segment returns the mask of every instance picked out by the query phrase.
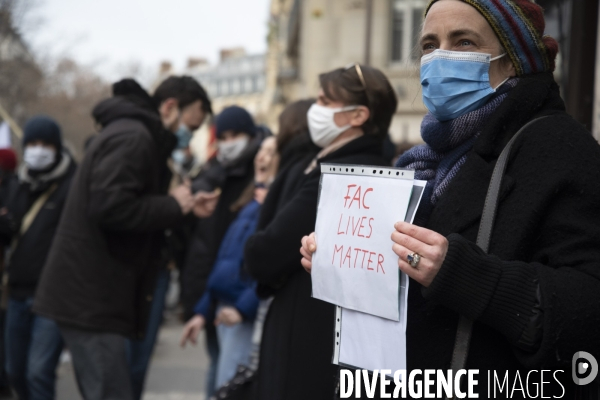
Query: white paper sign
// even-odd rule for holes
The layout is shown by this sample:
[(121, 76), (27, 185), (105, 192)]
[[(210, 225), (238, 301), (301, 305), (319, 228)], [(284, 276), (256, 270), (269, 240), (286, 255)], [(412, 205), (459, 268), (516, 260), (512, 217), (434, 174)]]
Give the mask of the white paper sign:
[(315, 232), (319, 247), (313, 257), (312, 280), (312, 291), (313, 297), (350, 309), (397, 321), (399, 317), (398, 295), (399, 291), (399, 271), (397, 263), (397, 256), (392, 250), (391, 234), (394, 230), (393, 223), (404, 220), (413, 186), (413, 180), (389, 178), (398, 170), (389, 168), (357, 167), (356, 170), (375, 171), (373, 175), (361, 175), (322, 173), (318, 212)]
[(9, 125), (5, 122), (0, 122), (0, 149), (9, 148), (11, 147), (11, 137)]
[[(393, 371), (406, 369), (406, 336), (408, 285), (409, 280), (405, 274), (400, 274), (400, 292), (398, 298), (400, 310), (400, 318), (398, 322), (343, 308), (336, 306), (336, 327), (333, 363), (359, 369), (366, 369), (371, 371), (386, 369)], [(422, 196), (426, 181), (414, 181), (414, 186), (405, 221), (412, 222)]]
[(392, 371), (406, 369), (406, 309), (408, 289), (408, 280), (405, 274), (401, 274), (401, 289), (399, 297), (401, 321), (394, 321), (339, 307), (340, 325), (339, 359), (336, 363), (360, 369), (366, 369), (370, 371), (388, 369)]

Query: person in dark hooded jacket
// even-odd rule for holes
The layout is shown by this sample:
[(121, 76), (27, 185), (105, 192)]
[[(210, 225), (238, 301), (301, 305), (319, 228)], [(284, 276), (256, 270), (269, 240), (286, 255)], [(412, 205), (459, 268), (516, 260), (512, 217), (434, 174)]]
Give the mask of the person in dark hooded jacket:
[(8, 298), (5, 333), (7, 374), (11, 385), (22, 400), (33, 399), (53, 399), (55, 394), (56, 369), (63, 344), (59, 329), (54, 321), (31, 313), (31, 308), (37, 285), (47, 257), (50, 250), (76, 166), (69, 152), (63, 148), (60, 126), (47, 116), (38, 116), (29, 120), (25, 126), (23, 142), (24, 149), (23, 162), (17, 174), (9, 180), (5, 207), (0, 218), (3, 245), (11, 247), (8, 265)]
[(92, 114), (102, 130), (91, 144), (74, 179), (57, 233), (38, 287), (33, 309), (38, 314), (56, 321), (71, 352), (79, 388), (85, 399), (133, 399), (133, 394), (126, 356), (126, 337), (142, 337), (145, 331), (157, 273), (164, 230), (178, 223), (193, 208), (194, 200), (188, 187), (183, 185), (168, 191), (170, 173), (166, 162), (176, 144), (175, 132), (180, 123), (181, 109), (177, 98), (167, 98), (157, 105), (134, 80), (123, 80), (113, 86), (114, 96), (98, 104)]

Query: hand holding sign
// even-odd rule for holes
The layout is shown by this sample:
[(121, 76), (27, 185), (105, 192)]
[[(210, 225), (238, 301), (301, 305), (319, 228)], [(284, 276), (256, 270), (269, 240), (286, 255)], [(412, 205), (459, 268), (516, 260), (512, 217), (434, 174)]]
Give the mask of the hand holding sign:
[(301, 241), (302, 245), (300, 249), (300, 252), (303, 257), (301, 260), (301, 264), (308, 273), (311, 273), (312, 267), (312, 256), (316, 249), (316, 242), (315, 233), (313, 232), (308, 236), (304, 236)]
[[(394, 226), (396, 230), (392, 234), (393, 250), (398, 256), (398, 263), (400, 270), (425, 287), (429, 286), (439, 271), (444, 261), (448, 248), (448, 241), (444, 236), (433, 231), (404, 222), (397, 222)], [(421, 259), (416, 268), (411, 266), (407, 261), (407, 256), (412, 253), (416, 253), (420, 255)]]
[[(382, 168), (374, 170), (375, 174), (344, 174), (324, 173), (322, 177), (315, 236), (319, 236), (319, 247), (309, 263), (303, 262), (303, 266), (312, 268), (313, 297), (347, 308), (398, 321), (399, 317), (398, 295), (399, 291), (399, 270), (396, 256), (392, 250), (392, 243), (390, 239), (393, 229), (392, 221), (401, 220), (405, 217), (413, 185), (412, 175), (409, 179), (400, 179), (400, 171)], [(399, 178), (391, 179), (392, 173)]]
[[(358, 369), (379, 370), (383, 369), (396, 370), (406, 369), (406, 333), (408, 288), (409, 282), (406, 274), (401, 274), (399, 299), (400, 307), (400, 320), (396, 322), (359, 312), (339, 307), (336, 308), (336, 326), (334, 360), (335, 364), (348, 366)], [(427, 182), (415, 180), (406, 216), (404, 221), (412, 223)], [(311, 242), (311, 238), (307, 237), (303, 244), (316, 244)], [(310, 248), (306, 247), (304, 252), (310, 252)], [(387, 344), (383, 347), (381, 343)]]

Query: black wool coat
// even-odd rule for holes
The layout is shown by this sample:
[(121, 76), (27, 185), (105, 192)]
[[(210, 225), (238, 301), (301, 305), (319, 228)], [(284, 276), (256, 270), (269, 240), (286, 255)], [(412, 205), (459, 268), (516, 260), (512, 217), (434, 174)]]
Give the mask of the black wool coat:
[(258, 399), (265, 400), (306, 400), (332, 399), (334, 393), (338, 368), (332, 364), (334, 321), (334, 305), (311, 298), (311, 279), (301, 266), (299, 250), (301, 237), (314, 231), (320, 176), (320, 163), (331, 163), (377, 165), (385, 165), (381, 152), (381, 141), (371, 136), (362, 136), (321, 159), (318, 167), (306, 176), (303, 171), (310, 161), (296, 165), (287, 177), (290, 182), (300, 182), (291, 198), (276, 214), (270, 223), (247, 241), (245, 252), (245, 260), (248, 270), (261, 286), (269, 286), (274, 296), (263, 329), (258, 377)]
[(73, 181), (57, 233), (39, 284), (33, 308), (34, 312), (71, 327), (100, 332), (110, 332), (133, 337), (142, 337), (145, 331), (158, 268), (161, 263), (161, 250), (164, 246), (164, 230), (178, 224), (183, 216), (177, 201), (166, 194), (170, 176), (166, 161), (176, 142), (174, 135), (164, 130), (158, 114), (147, 111), (123, 98), (114, 97), (99, 104), (94, 111), (95, 118), (104, 127), (92, 143)]
[[(475, 321), (466, 369), (479, 369), (479, 398), (487, 398), (487, 371), (495, 371), (502, 380), (507, 370), (511, 392), (519, 373), (524, 385), (531, 370), (530, 383), (541, 383), (541, 369), (557, 371), (558, 384), (551, 373), (544, 374), (544, 396), (560, 396), (566, 390), (565, 398), (576, 398), (571, 373), (571, 360), (576, 351), (587, 351), (600, 360), (600, 152), (600, 146), (583, 127), (567, 115), (556, 84), (551, 74), (545, 73), (522, 78), (491, 117), (459, 172), (433, 209), (426, 227), (447, 236), (449, 247), (444, 263), (431, 285), (426, 289), (411, 279), (408, 298), (407, 359), (409, 369), (449, 369), (459, 314)], [(504, 146), (521, 127), (537, 116), (550, 116), (533, 124), (515, 142), (504, 178), (488, 256), (474, 244), (493, 167)], [(517, 390), (511, 393), (496, 391), (496, 398), (523, 398), (517, 381)], [(535, 394), (535, 386), (529, 386), (530, 394)]]
[[(257, 231), (262, 231), (271, 223), (278, 213), (288, 202), (292, 200), (304, 182), (305, 176), (304, 171), (321, 149), (312, 143), (308, 132), (296, 137), (281, 150), (281, 160), (276, 178), (270, 187), (266, 198), (261, 208), (261, 212), (257, 226)], [(279, 289), (279, 285), (271, 281), (269, 284), (257, 284), (257, 293), (260, 298), (267, 298), (273, 295)]]

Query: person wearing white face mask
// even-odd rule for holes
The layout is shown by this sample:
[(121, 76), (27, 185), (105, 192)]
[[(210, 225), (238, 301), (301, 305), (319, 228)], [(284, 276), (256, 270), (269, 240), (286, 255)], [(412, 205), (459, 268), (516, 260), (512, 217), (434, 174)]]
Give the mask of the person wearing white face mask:
[[(189, 320), (194, 314), (194, 307), (204, 293), (208, 278), (214, 265), (221, 242), (238, 213), (233, 206), (254, 178), (254, 158), (258, 151), (262, 141), (268, 133), (256, 126), (252, 117), (246, 109), (236, 106), (224, 108), (215, 118), (215, 132), (217, 140), (217, 155), (209, 160), (196, 177), (192, 179), (192, 190), (197, 198), (201, 196), (208, 200), (194, 208), (194, 214), (200, 219), (196, 225), (190, 242), (183, 269), (182, 294), (185, 318)], [(216, 330), (213, 324), (207, 324), (206, 329), (207, 348), (212, 361), (206, 387), (207, 398), (211, 396), (214, 390), (217, 368), (218, 350)], [(211, 207), (206, 206), (208, 201), (213, 203)]]
[(384, 74), (375, 68), (354, 64), (346, 68), (340, 68), (320, 75), (321, 88), (316, 104), (312, 105), (307, 114), (309, 131), (313, 142), (323, 148), (316, 157), (309, 156), (288, 173), (287, 180), (298, 183), (284, 207), (277, 212), (269, 224), (250, 238), (246, 244), (245, 261), (249, 272), (258, 283), (262, 293), (268, 292), (274, 295), (263, 329), (258, 376), (258, 399), (317, 400), (333, 399), (337, 367), (331, 364), (333, 349), (334, 306), (312, 298), (310, 276), (303, 271), (297, 251), (300, 238), (314, 230), (319, 184), (321, 174), (319, 165), (323, 162), (347, 164), (386, 165), (382, 152), (382, 142), (388, 131), (392, 117), (396, 110), (397, 100), (393, 89)]
[(257, 129), (250, 115), (245, 109), (236, 106), (232, 106), (225, 109), (217, 116), (216, 123), (217, 149), (217, 160), (225, 166), (233, 165), (237, 161), (244, 151), (250, 141), (255, 135)]
[(60, 128), (54, 120), (45, 116), (37, 116), (28, 121), (24, 129), (23, 148), (23, 161), (18, 174), (9, 184), (6, 206), (0, 215), (1, 232), (10, 232), (0, 238), (4, 245), (12, 248), (8, 269), (8, 298), (5, 335), (7, 372), (11, 385), (21, 399), (55, 398), (55, 372), (63, 344), (59, 328), (54, 321), (34, 314), (31, 309), (37, 286), (59, 222), (76, 166), (68, 151), (63, 149)]

